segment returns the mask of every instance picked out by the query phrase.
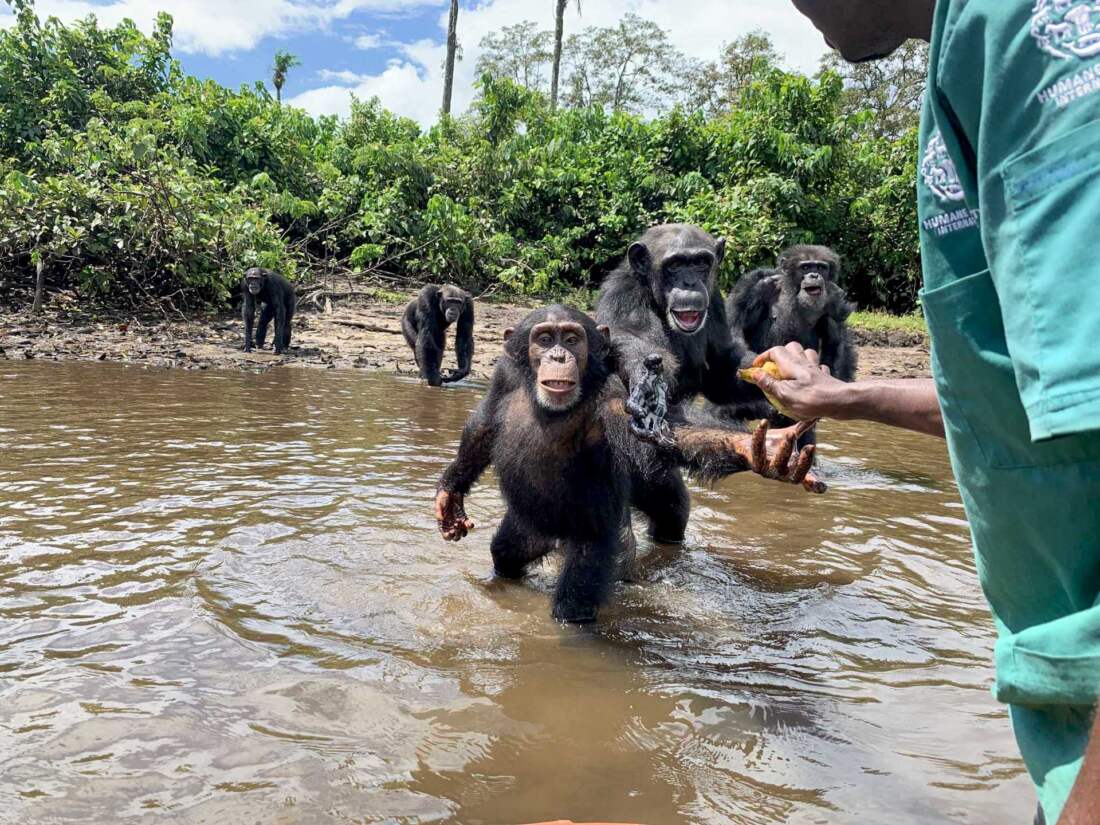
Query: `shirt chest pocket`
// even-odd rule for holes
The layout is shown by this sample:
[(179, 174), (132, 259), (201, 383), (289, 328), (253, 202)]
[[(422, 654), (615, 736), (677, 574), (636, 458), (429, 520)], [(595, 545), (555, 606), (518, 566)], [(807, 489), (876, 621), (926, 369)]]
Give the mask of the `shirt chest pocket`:
[[(998, 285), (1022, 399), (1033, 422), (1069, 415), (1074, 408), (1100, 399), (1100, 252), (1097, 241), (1100, 231), (1100, 121), (1071, 130), (1010, 161), (1003, 170), (1008, 222), (1000, 238), (1005, 248), (997, 263)], [(1042, 423), (1032, 431), (1045, 437)]]

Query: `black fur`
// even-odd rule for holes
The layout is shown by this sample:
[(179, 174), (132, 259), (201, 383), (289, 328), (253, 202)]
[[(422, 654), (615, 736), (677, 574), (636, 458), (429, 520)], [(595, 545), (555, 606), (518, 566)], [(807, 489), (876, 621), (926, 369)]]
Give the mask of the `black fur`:
[[(757, 269), (741, 277), (728, 298), (727, 309), (732, 336), (752, 357), (771, 348), (793, 342), (817, 351), (834, 376), (843, 381), (853, 381), (857, 365), (857, 352), (850, 335), (846, 322), (854, 308), (837, 282), (840, 272), (840, 259), (831, 249), (819, 246), (794, 246), (781, 253), (775, 269)], [(791, 422), (768, 404), (761, 393), (753, 388), (751, 400), (734, 406), (729, 412), (734, 418), (743, 419), (767, 417), (775, 425), (788, 426)], [(801, 296), (803, 280), (800, 265), (811, 260), (825, 264), (822, 295), (809, 303)], [(807, 435), (801, 443), (812, 443), (812, 436)]]
[[(253, 329), (256, 303), (263, 305), (255, 337), (255, 346), (264, 349), (269, 322), (275, 321), (274, 350), (277, 355), (289, 349), (291, 337), (291, 323), (296, 307), (295, 288), (286, 278), (270, 270), (256, 267), (246, 271), (241, 284), (243, 301), (242, 314), (244, 325), (244, 351), (251, 351), (253, 347)], [(247, 286), (250, 278), (259, 278), (262, 285), (258, 294), (253, 295)]]
[[(474, 302), (469, 294), (455, 286), (426, 285), (421, 291), (418, 297), (407, 305), (402, 320), (402, 330), (408, 345), (412, 348), (422, 378), (433, 386), (460, 381), (470, 373), (474, 350)], [(440, 372), (444, 354), (446, 329), (452, 322), (456, 324), (455, 345), (457, 369)], [(446, 313), (448, 307), (459, 313), (457, 319), (449, 320)]]
[[(745, 463), (721, 442), (729, 430), (715, 431), (713, 444), (699, 439), (712, 431), (696, 431), (691, 450), (660, 446), (634, 437), (625, 408), (626, 390), (618, 376), (618, 352), (589, 317), (571, 307), (555, 306), (530, 313), (508, 340), (487, 394), (466, 424), (457, 456), (443, 474), (438, 489), (465, 496), (490, 463), (494, 467), (508, 511), (490, 545), (495, 571), (504, 578), (521, 578), (527, 567), (559, 546), (566, 556), (554, 599), (553, 615), (560, 620), (579, 622), (593, 621), (623, 563), (632, 564), (633, 536), (630, 527), (630, 507), (637, 507), (648, 517), (653, 534), (675, 540), (682, 538), (690, 507), (678, 467), (715, 478), (748, 469)], [(583, 325), (590, 345), (578, 402), (566, 411), (553, 411), (537, 403), (536, 376), (528, 358), (531, 328), (548, 320), (572, 321)]]

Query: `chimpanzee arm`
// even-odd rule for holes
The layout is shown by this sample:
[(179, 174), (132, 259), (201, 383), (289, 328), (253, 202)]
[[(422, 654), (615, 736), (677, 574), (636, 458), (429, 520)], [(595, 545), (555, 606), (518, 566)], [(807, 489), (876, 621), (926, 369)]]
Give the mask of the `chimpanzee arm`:
[(857, 365), (857, 352), (851, 340), (851, 334), (846, 325), (827, 316), (821, 320), (821, 343), (820, 362), (829, 367), (831, 374), (838, 379), (847, 382), (854, 381)]
[(402, 317), (402, 333), (409, 347), (415, 351), (417, 345), (418, 333), (418, 329), (416, 321), (418, 302), (416, 299), (408, 303)]
[(740, 336), (735, 340), (732, 335), (721, 296), (716, 292), (712, 298), (705, 332), (708, 336), (707, 351), (707, 371), (702, 390), (707, 400), (720, 405), (733, 403), (751, 398), (752, 394), (737, 374), (747, 353)]
[(244, 340), (243, 351), (248, 352), (253, 349), (253, 335), (255, 315), (255, 300), (253, 295), (245, 287), (243, 291), (242, 315), (244, 327)]
[(774, 270), (759, 269), (743, 275), (732, 290), (727, 305), (728, 320), (732, 338), (747, 353), (754, 352), (751, 343), (754, 330), (758, 329), (765, 320), (779, 294), (778, 283)]
[(474, 351), (474, 340), (473, 336), (474, 322), (474, 304), (472, 298), (467, 298), (462, 312), (457, 323), (455, 337), (455, 349), (457, 364), (457, 369), (449, 371), (444, 377), (444, 383), (450, 383), (460, 381), (470, 373)]
[(275, 315), (275, 354), (282, 354), (285, 350), (288, 337), (288, 310), (285, 292), (280, 284), (275, 284), (272, 290)]
[(498, 410), (513, 388), (506, 373), (507, 367), (499, 364), (488, 394), (471, 415), (464, 428), (457, 456), (444, 471), (438, 485), (438, 490), (465, 496), (491, 462), (493, 449), (498, 431)]
[(653, 353), (662, 357), (663, 373), (670, 397), (676, 397), (676, 378), (680, 362), (668, 347), (668, 340), (656, 315), (649, 311), (633, 312), (628, 317), (618, 316), (612, 328), (612, 340), (618, 352), (620, 364), (620, 375), (628, 388), (645, 376), (644, 360)]

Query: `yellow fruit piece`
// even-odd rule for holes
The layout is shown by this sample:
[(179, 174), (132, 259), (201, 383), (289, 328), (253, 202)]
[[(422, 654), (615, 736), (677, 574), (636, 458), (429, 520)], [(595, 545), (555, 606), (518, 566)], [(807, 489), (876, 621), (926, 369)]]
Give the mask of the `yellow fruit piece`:
[[(784, 380), (779, 368), (776, 363), (770, 361), (765, 363), (762, 367), (753, 367), (739, 371), (739, 375), (742, 380), (754, 384), (758, 384), (758, 377), (762, 374), (766, 374), (778, 381)], [(793, 417), (780, 403), (776, 398), (767, 392), (763, 392), (765, 397), (771, 405), (784, 415), (793, 419)]]

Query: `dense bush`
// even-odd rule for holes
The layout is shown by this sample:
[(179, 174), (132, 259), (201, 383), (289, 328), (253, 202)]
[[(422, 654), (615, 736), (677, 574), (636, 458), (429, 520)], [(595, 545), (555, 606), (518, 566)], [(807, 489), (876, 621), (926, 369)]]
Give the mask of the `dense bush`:
[(35, 261), (46, 260), (52, 282), (111, 296), (175, 295), (186, 301), (222, 302), (242, 268), (258, 263), (295, 275), (320, 262), (414, 278), (454, 280), (477, 290), (498, 282), (514, 292), (536, 294), (592, 289), (634, 236), (655, 221), (691, 221), (730, 239), (724, 278), (769, 261), (786, 242), (813, 241), (835, 245), (845, 257), (847, 287), (862, 306), (912, 310), (919, 272), (913, 185), (916, 136), (895, 140), (874, 137), (864, 116), (844, 114), (842, 82), (832, 73), (814, 79), (773, 69), (759, 75), (733, 113), (711, 118), (679, 109), (653, 120), (591, 108), (552, 111), (541, 93), (486, 76), (474, 110), (426, 131), (370, 102), (356, 102), (348, 120), (314, 119), (299, 110), (282, 107), (260, 86), (233, 91), (183, 75), (171, 54), (171, 20), (163, 15), (151, 37), (126, 24), (104, 31), (92, 19), (67, 27), (54, 20), (40, 22), (27, 0), (14, 0), (18, 25), (0, 35), (0, 276), (13, 283), (32, 283)]

